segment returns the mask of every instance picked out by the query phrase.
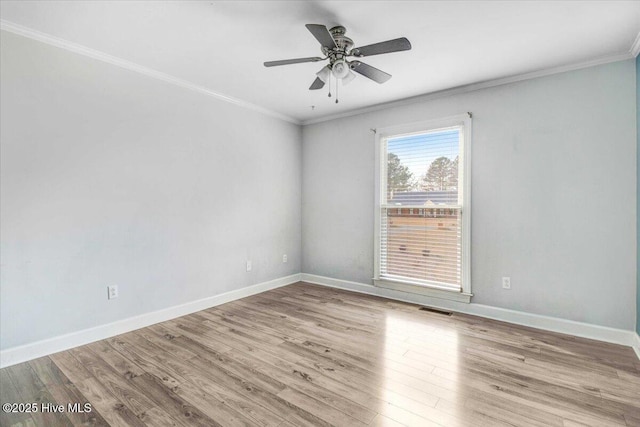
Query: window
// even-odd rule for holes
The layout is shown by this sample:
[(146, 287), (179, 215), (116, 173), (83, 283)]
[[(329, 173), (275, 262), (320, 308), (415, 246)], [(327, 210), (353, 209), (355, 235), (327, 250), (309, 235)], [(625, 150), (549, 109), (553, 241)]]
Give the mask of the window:
[(470, 202), (469, 186), (470, 182), (469, 151), (471, 127), (471, 119), (469, 114), (433, 121), (377, 130), (376, 138), (377, 143), (376, 176), (376, 268), (374, 281), (376, 285), (409, 292), (419, 293), (466, 302), (470, 302)]

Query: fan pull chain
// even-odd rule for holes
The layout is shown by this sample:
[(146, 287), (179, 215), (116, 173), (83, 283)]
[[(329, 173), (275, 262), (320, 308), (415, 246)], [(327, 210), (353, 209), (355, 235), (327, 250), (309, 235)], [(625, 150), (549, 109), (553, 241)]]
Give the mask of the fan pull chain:
[(335, 102), (337, 105), (339, 101), (338, 98), (339, 97), (338, 93), (339, 79), (336, 79), (336, 98)]
[(328, 86), (329, 90), (328, 97), (330, 98), (332, 96), (331, 93), (331, 75), (330, 73), (328, 80)]

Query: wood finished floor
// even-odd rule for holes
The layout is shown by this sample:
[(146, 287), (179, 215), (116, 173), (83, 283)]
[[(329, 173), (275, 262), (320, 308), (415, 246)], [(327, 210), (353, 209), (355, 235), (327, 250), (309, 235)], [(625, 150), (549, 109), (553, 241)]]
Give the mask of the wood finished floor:
[(0, 370), (1, 402), (92, 403), (93, 411), (88, 414), (1, 414), (1, 426), (57, 426), (80, 425), (147, 426), (411, 426), (640, 426), (640, 363), (630, 348), (458, 314), (448, 316), (417, 310), (419, 306), (302, 283), (298, 283), (115, 337)]

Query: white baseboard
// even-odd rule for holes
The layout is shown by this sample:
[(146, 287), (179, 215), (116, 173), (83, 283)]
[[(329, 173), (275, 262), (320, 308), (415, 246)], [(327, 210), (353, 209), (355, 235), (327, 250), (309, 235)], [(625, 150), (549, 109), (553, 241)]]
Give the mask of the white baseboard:
[(639, 360), (640, 358), (640, 334), (636, 333), (635, 332), (633, 339), (634, 343), (633, 341), (632, 347), (634, 350)]
[(464, 303), (419, 295), (377, 287), (372, 285), (303, 273), (300, 279), (305, 282), (383, 297), (401, 301), (455, 311), (520, 325), (612, 343), (619, 344), (632, 347), (640, 359), (640, 339), (634, 331), (624, 330), (558, 318), (517, 311), (474, 303)]
[(0, 351), (0, 368), (6, 367), (51, 354), (121, 334), (199, 311), (222, 304), (297, 282), (301, 280), (301, 274), (292, 275), (261, 283), (233, 291), (152, 312), (87, 329)]
[(430, 306), (536, 328), (588, 338), (632, 347), (640, 360), (640, 336), (635, 332), (511, 310), (473, 303), (469, 304), (407, 293), (354, 282), (303, 273), (288, 276), (250, 286), (237, 290), (125, 319), (115, 322), (0, 351), (0, 368), (9, 366), (135, 330), (266, 291), (301, 281), (417, 304)]

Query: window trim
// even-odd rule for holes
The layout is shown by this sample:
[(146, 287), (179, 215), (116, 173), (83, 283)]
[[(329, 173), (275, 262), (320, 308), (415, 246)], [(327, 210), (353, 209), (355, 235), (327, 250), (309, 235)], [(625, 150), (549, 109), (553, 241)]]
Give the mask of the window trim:
[[(374, 276), (373, 281), (376, 286), (417, 294), (469, 303), (472, 295), (471, 290), (471, 248), (471, 157), (472, 119), (470, 113), (466, 113), (432, 120), (415, 122), (375, 129), (375, 199), (374, 206), (375, 210), (374, 233)], [(462, 169), (463, 173), (462, 228), (462, 281), (460, 290), (447, 289), (440, 287), (421, 284), (415, 282), (385, 278), (380, 278), (380, 257), (381, 253), (380, 241), (381, 211), (383, 206), (381, 202), (384, 198), (382, 184), (382, 177), (386, 177), (387, 158), (382, 155), (383, 142), (388, 138), (431, 131), (450, 127), (461, 127), (461, 150), (463, 157)]]

